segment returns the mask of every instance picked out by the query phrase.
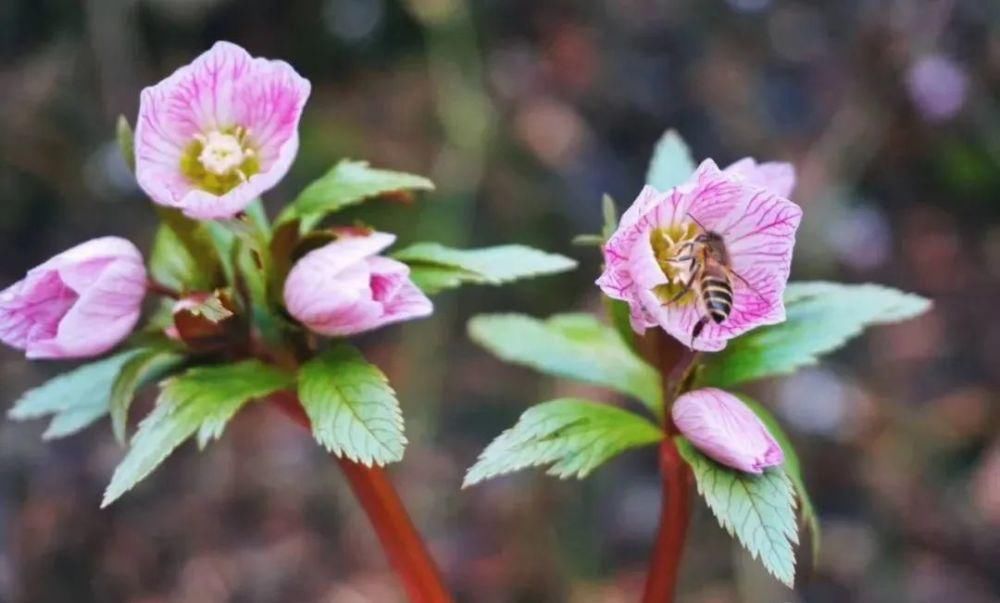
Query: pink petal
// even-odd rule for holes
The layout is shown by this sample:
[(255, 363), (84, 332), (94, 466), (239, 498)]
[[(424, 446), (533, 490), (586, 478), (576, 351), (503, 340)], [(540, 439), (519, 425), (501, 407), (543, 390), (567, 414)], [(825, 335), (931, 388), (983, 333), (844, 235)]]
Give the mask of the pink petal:
[(706, 455), (722, 464), (748, 473), (761, 474), (765, 468), (780, 465), (784, 462), (784, 455), (779, 445), (756, 414), (736, 397), (722, 390), (711, 388), (706, 388), (685, 393), (674, 402), (671, 412), (672, 419), (683, 435), (697, 448)]
[(141, 314), (141, 305), (146, 289), (146, 272), (141, 262), (122, 260), (110, 263), (97, 279), (85, 290), (59, 323), (58, 330), (53, 338), (35, 341), (27, 349), (27, 358), (54, 358), (87, 357), (99, 355), (111, 349), (131, 333)]
[(788, 198), (793, 190), (796, 180), (794, 168), (791, 164), (780, 162), (768, 162), (759, 164), (753, 159), (748, 157), (740, 160), (729, 166), (723, 172), (728, 175), (734, 175), (751, 184), (765, 188), (781, 197)]

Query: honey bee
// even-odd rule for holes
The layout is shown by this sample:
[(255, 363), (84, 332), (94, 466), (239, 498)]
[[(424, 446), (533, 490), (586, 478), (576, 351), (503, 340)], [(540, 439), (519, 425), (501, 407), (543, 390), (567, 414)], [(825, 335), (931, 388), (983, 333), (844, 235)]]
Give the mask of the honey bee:
[(691, 291), (695, 293), (697, 302), (704, 312), (692, 328), (691, 335), (691, 346), (710, 321), (720, 325), (727, 320), (732, 312), (734, 297), (734, 278), (740, 281), (760, 296), (759, 292), (744, 278), (732, 269), (729, 253), (722, 235), (703, 226), (692, 215), (691, 217), (702, 231), (692, 240), (687, 242), (680, 247), (679, 256), (670, 261), (681, 263), (688, 262), (689, 278), (682, 290), (671, 299), (668, 304), (678, 301)]

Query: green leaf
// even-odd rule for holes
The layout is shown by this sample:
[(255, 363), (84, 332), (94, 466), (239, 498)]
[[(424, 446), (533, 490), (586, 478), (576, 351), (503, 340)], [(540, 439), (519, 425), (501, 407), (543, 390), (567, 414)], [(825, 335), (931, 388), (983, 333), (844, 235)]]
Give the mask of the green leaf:
[(372, 168), (365, 161), (342, 160), (321, 177), (306, 187), (295, 200), (279, 217), (278, 224), (297, 218), (302, 218), (302, 231), (308, 231), (326, 215), (377, 196), (400, 192), (433, 190), (434, 186), (431, 181), (423, 177), (401, 172), (397, 172)]
[(496, 285), (530, 277), (567, 271), (576, 267), (576, 261), (560, 255), (548, 253), (520, 245), (507, 245), (471, 250), (461, 250), (446, 247), (436, 243), (418, 243), (392, 254), (395, 258), (410, 265), (416, 282), (426, 293), (433, 293), (445, 288), (456, 287), (463, 283)]
[(384, 374), (375, 366), (367, 362), (359, 351), (345, 343), (339, 343), (302, 366), (299, 373), (299, 398), (310, 419), (314, 436), (328, 450), (340, 457), (345, 457), (368, 466), (385, 464), (402, 459), (406, 440), (403, 433), (403, 419), (397, 399)]
[(645, 404), (659, 417), (662, 413), (662, 403), (659, 374), (632, 352), (615, 331), (588, 314), (569, 314), (557, 315), (545, 321), (518, 314), (478, 315), (469, 322), (468, 329), (472, 339), (502, 359), (514, 363), (525, 365), (545, 373), (598, 385), (635, 397)]
[(667, 130), (656, 144), (646, 177), (646, 182), (661, 191), (666, 191), (684, 182), (693, 174), (697, 167), (688, 147), (679, 134), (673, 130)]
[(692, 444), (678, 435), (674, 440), (682, 457), (690, 466), (694, 474), (698, 489), (720, 524), (730, 535), (734, 535), (755, 559), (759, 559), (770, 573), (790, 588), (794, 585), (795, 563), (794, 545), (798, 543), (794, 490), (791, 481), (783, 469), (771, 467), (759, 475), (741, 472), (721, 465), (696, 450)]
[(821, 542), (821, 530), (818, 515), (806, 488), (802, 473), (800, 460), (791, 441), (774, 415), (760, 403), (742, 394), (737, 396), (758, 416), (778, 443), (784, 454), (784, 462), (782, 467), (790, 480), (797, 494), (802, 519), (809, 528), (812, 534), (812, 553), (814, 561), (818, 558)]
[(931, 307), (930, 301), (919, 296), (874, 284), (854, 285), (820, 282), (790, 283), (785, 292), (786, 322), (759, 328), (733, 341), (722, 352), (708, 356), (698, 382), (723, 388), (760, 378), (792, 373), (799, 367), (816, 363), (821, 355), (836, 350), (869, 326), (901, 321), (921, 314)]
[(463, 488), (493, 477), (531, 467), (550, 466), (546, 473), (563, 478), (574, 476), (581, 479), (610, 459), (629, 449), (660, 442), (664, 432), (643, 417), (610, 405), (572, 398), (564, 398), (543, 403), (532, 407), (522, 414), (515, 426), (498, 436), (483, 452), (465, 476)]
[(26, 392), (7, 413), (11, 420), (28, 420), (52, 415), (52, 420), (47, 430), (43, 435), (43, 439), (53, 439), (76, 433), (104, 416), (107, 412), (112, 385), (122, 367), (135, 355), (136, 351), (126, 351), (98, 361), (86, 364), (52, 379), (41, 386)]
[(604, 241), (607, 241), (613, 234), (617, 228), (618, 222), (618, 217), (616, 205), (614, 200), (610, 195), (604, 194), (602, 198), (602, 213), (603, 219), (602, 236)]
[(604, 244), (605, 239), (602, 235), (590, 234), (581, 234), (576, 236), (571, 240), (571, 244), (575, 246), (588, 247), (599, 247)]
[(234, 364), (193, 368), (164, 382), (155, 409), (141, 422), (125, 457), (116, 469), (102, 501), (102, 508), (109, 505), (147, 476), (177, 447), (198, 431), (198, 442), (203, 443), (219, 436), (230, 419), (243, 405), (252, 399), (263, 397), (290, 386), (293, 381), (291, 376), (271, 366), (255, 360), (249, 360)]
[(137, 390), (145, 384), (161, 377), (184, 361), (184, 356), (172, 347), (160, 346), (140, 349), (123, 364), (111, 387), (109, 406), (114, 434), (119, 442), (125, 443), (128, 412)]
[(134, 138), (134, 134), (127, 118), (123, 115), (119, 115), (116, 122), (116, 140), (123, 159), (131, 172), (135, 172)]
[(149, 261), (150, 274), (156, 282), (181, 292), (202, 291), (212, 289), (217, 284), (221, 274), (220, 260), (208, 230), (203, 224), (185, 217), (177, 210), (162, 207), (157, 210), (161, 223), (156, 233)]

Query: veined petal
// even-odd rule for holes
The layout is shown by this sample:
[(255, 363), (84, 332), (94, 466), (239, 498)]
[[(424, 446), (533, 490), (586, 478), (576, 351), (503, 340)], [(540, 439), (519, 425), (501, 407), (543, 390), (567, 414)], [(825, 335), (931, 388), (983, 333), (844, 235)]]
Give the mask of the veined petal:
[(671, 411), (672, 420), (684, 436), (699, 450), (720, 463), (748, 473), (761, 474), (765, 468), (782, 464), (784, 460), (784, 454), (779, 445), (756, 414), (736, 397), (722, 390), (711, 388), (706, 388), (685, 393), (674, 402)]

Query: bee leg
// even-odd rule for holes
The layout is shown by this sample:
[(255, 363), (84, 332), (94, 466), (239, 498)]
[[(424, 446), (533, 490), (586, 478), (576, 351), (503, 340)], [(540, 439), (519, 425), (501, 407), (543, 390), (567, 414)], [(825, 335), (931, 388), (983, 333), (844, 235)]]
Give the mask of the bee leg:
[(682, 290), (669, 300), (666, 305), (673, 304), (685, 296), (688, 292), (692, 290), (693, 285), (700, 274), (700, 269), (696, 269), (692, 274)]
[(693, 326), (691, 334), (691, 339), (689, 347), (693, 349), (694, 342), (698, 337), (701, 333), (709, 321), (709, 317), (707, 315), (701, 317), (695, 325)]

